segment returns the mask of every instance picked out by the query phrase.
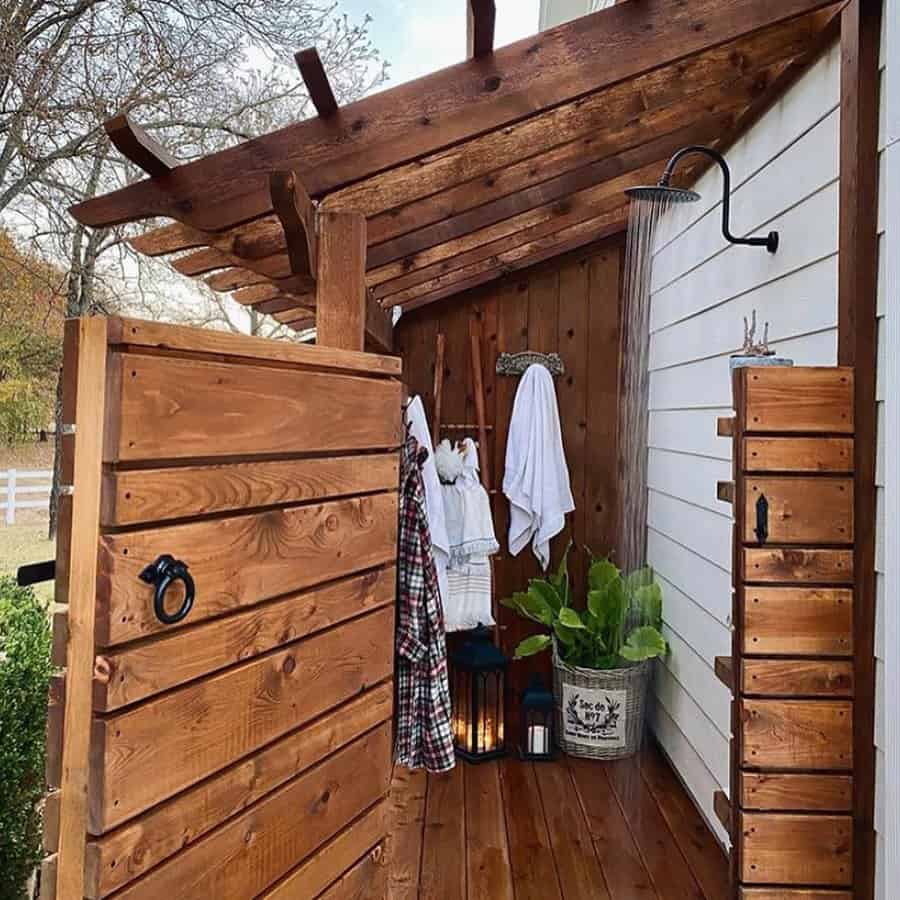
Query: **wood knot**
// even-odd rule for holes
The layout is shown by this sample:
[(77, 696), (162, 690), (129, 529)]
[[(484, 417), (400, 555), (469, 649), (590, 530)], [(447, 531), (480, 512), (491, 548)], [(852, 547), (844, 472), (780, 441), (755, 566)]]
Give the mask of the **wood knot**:
[(293, 656), (288, 656), (285, 660), (282, 666), (282, 670), (284, 674), (289, 675), (293, 673), (296, 668), (296, 662)]
[(494, 75), (485, 79), (484, 84), (484, 89), (489, 92), (493, 92), (497, 90), (503, 80), (498, 76)]

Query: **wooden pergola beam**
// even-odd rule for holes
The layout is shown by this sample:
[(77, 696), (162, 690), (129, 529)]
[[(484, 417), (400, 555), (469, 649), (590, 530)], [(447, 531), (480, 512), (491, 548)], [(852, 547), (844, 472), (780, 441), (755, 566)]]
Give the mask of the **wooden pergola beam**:
[(494, 48), (496, 13), (495, 0), (469, 0), (467, 7), (467, 55), (469, 59), (477, 59), (491, 54)]
[(319, 116), (325, 118), (332, 116), (337, 112), (339, 108), (327, 75), (317, 49), (311, 47), (298, 51), (295, 55), (295, 60), (312, 102)]
[(386, 309), (399, 305), (406, 311), (420, 307), (500, 277), (505, 274), (527, 267), (535, 263), (622, 231), (627, 220), (627, 204), (616, 209), (549, 235), (530, 240), (509, 252), (499, 254), (481, 262), (452, 271), (427, 283), (383, 299), (382, 304)]
[(285, 241), (291, 272), (295, 276), (309, 275), (314, 282), (316, 276), (317, 262), (316, 210), (295, 172), (278, 172), (270, 173), (270, 191), (274, 210), (283, 227)]
[(594, 217), (603, 212), (622, 207), (626, 200), (624, 192), (627, 188), (658, 176), (667, 158), (662, 154), (649, 165), (566, 197), (560, 201), (554, 201), (486, 228), (468, 234), (455, 240), (433, 247), (410, 260), (392, 264), (370, 272), (368, 277), (376, 297), (380, 299), (415, 286), (465, 265), (495, 256), (502, 251), (510, 250), (539, 236), (550, 234)]
[(267, 176), (272, 169), (296, 169), (313, 197), (330, 191), (379, 171), (417, 159), (491, 130), (504, 128), (532, 115), (763, 29), (835, 4), (830, 0), (700, 0), (643, 0), (618, 5), (495, 51), (491, 56), (491, 75), (485, 77), (483, 60), (470, 60), (428, 76), (369, 97), (343, 108), (340, 119), (311, 119), (179, 167), (178, 183), (162, 186), (152, 178), (74, 206), (72, 212), (83, 225), (106, 226), (162, 215), (208, 230), (221, 230), (272, 212)]
[(165, 176), (180, 164), (178, 159), (139, 125), (131, 120), (127, 114), (121, 114), (104, 122), (104, 128), (111, 141), (121, 154), (152, 177)]
[(645, 142), (623, 152), (614, 154), (529, 187), (370, 248), (368, 262), (370, 268), (378, 268), (397, 260), (411, 260), (425, 249), (449, 241), (555, 201), (562, 202), (571, 195), (662, 159), (681, 147), (698, 140), (709, 140), (726, 127), (731, 113), (714, 110), (710, 117)]

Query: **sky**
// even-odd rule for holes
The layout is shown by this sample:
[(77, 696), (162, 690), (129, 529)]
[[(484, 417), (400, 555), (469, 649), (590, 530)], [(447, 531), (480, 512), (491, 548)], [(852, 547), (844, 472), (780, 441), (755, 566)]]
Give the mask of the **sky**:
[[(374, 44), (391, 64), (389, 87), (435, 71), (466, 59), (466, 0), (340, 0), (340, 9), (358, 23), (367, 12), (373, 19), (369, 27)], [(495, 47), (499, 47), (536, 33), (538, 29), (539, 0), (496, 0), (497, 13)]]

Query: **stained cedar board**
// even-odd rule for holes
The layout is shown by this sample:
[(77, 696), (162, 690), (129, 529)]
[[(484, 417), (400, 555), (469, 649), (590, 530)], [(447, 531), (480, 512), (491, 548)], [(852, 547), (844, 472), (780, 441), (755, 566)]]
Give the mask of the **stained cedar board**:
[(239, 666), (182, 687), (102, 720), (95, 718), (92, 739), (90, 833), (100, 834), (179, 792), (278, 737), (391, 675), (393, 668), (393, 608), (374, 612), (334, 629), (255, 658)]
[(393, 698), (392, 682), (387, 682), (332, 710), (311, 724), (294, 731), (199, 784), (98, 839), (89, 839), (87, 847), (86, 897), (95, 900), (106, 896), (173, 856), (249, 806), (380, 723), (390, 718)]
[(744, 653), (751, 654), (785, 656), (851, 656), (853, 647), (853, 591), (847, 588), (760, 587), (744, 588), (742, 640)]
[(330, 501), (319, 505), (282, 508), (267, 511), (103, 535), (100, 540), (97, 635), (97, 646), (105, 647), (162, 632), (171, 633), (175, 629), (160, 622), (153, 613), (153, 587), (140, 580), (139, 573), (165, 549), (185, 561), (198, 588), (191, 614), (178, 627), (183, 627), (322, 582), (390, 562), (396, 557), (398, 495), (394, 492)]
[(741, 374), (745, 381), (745, 431), (756, 433), (775, 432), (851, 434), (854, 430), (854, 375), (851, 367), (756, 367), (743, 370)]
[(853, 718), (852, 702), (843, 700), (744, 699), (740, 703), (742, 727), (742, 765), (756, 769), (840, 770), (851, 771), (853, 762), (852, 732)]

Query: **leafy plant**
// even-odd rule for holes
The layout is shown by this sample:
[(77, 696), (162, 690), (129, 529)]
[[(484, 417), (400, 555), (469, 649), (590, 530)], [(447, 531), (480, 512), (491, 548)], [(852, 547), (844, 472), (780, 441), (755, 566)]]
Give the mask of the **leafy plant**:
[(46, 606), (38, 600), (31, 589), (19, 587), (10, 576), (0, 576), (0, 900), (25, 900), (27, 880), (41, 857), (41, 828), (40, 805), (44, 791), (45, 728), (49, 680), (51, 675), (51, 632)]
[(527, 591), (516, 593), (501, 602), (521, 615), (547, 628), (549, 632), (532, 635), (521, 642), (515, 652), (516, 659), (531, 656), (546, 650), (555, 638), (561, 658), (570, 665), (595, 669), (620, 668), (664, 655), (668, 646), (660, 631), (662, 620), (662, 593), (649, 567), (625, 575), (608, 559), (592, 559), (588, 574), (585, 608), (580, 610), (573, 607), (566, 553), (557, 572), (546, 579), (531, 580)]

